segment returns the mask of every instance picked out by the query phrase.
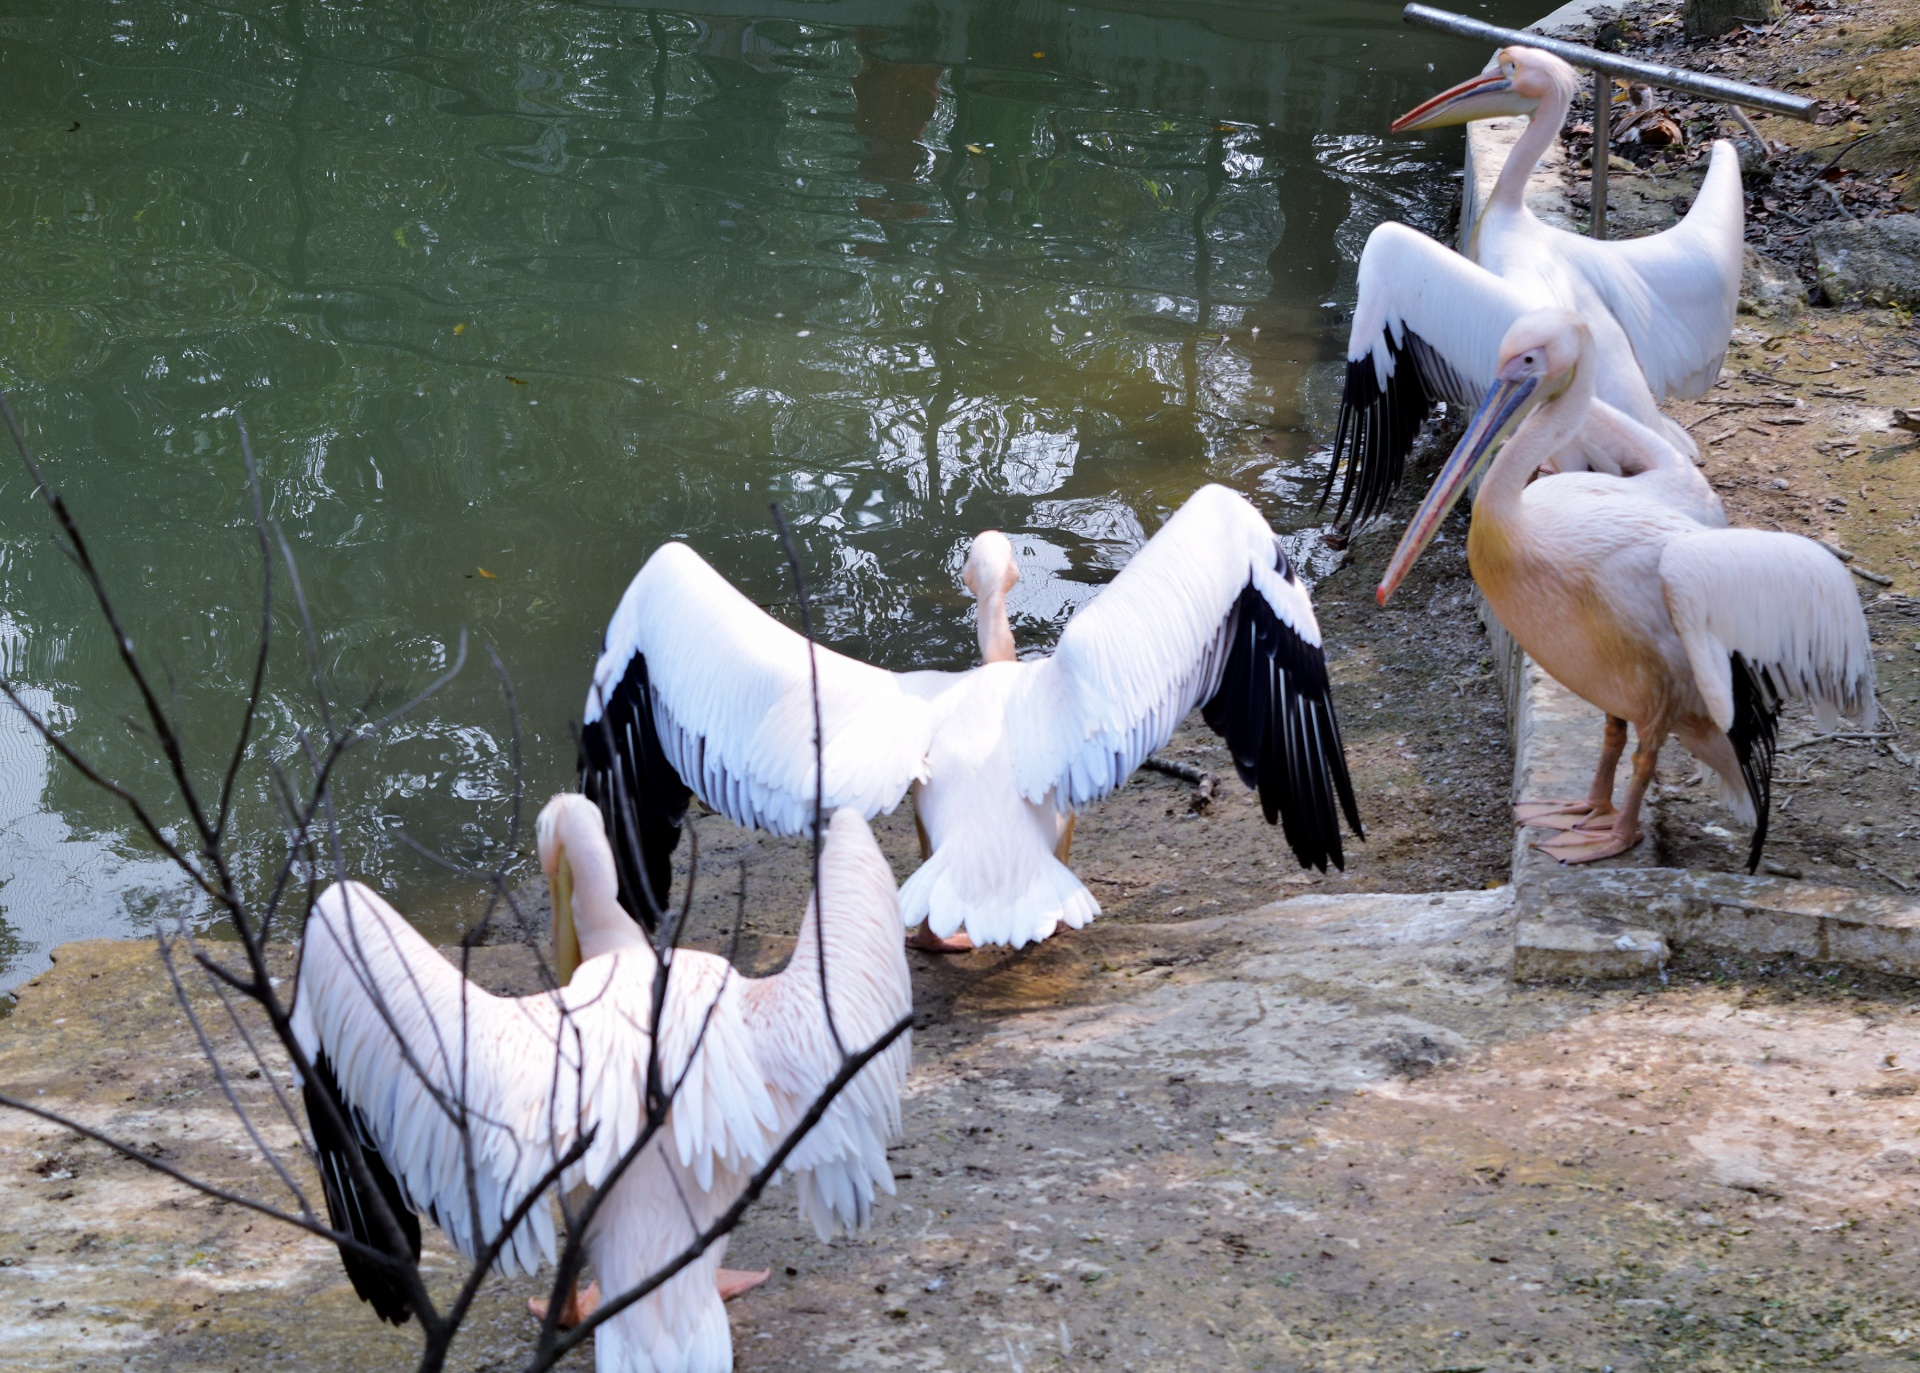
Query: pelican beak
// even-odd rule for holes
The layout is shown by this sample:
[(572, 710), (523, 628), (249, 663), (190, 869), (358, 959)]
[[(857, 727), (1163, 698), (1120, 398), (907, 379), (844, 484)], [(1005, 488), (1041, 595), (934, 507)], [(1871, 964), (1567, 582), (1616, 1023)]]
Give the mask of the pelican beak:
[(565, 849), (561, 848), (557, 856), (556, 868), (550, 879), (555, 970), (559, 985), (567, 985), (582, 961), (572, 904), (572, 881), (570, 865)]
[(1461, 124), (1480, 119), (1533, 113), (1539, 102), (1515, 92), (1510, 76), (1503, 68), (1473, 78), (1437, 95), (1395, 120), (1390, 127), (1392, 133), (1401, 133)]
[(1497, 442), (1509, 431), (1539, 386), (1538, 375), (1499, 379), (1488, 392), (1458, 445), (1446, 462), (1410, 522), (1389, 563), (1376, 594), (1381, 606), (1402, 582), (1460, 496), (1487, 463)]

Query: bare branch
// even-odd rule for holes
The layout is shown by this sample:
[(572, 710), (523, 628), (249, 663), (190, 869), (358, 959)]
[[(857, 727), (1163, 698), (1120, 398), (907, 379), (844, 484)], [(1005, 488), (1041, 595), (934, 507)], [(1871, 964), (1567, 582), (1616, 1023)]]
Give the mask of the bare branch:
[(836, 1022), (829, 993), (824, 938), (824, 920), (819, 917), (821, 902), (821, 855), (823, 835), (824, 775), (824, 739), (815, 636), (813, 632), (809, 600), (794, 544), (779, 503), (775, 500), (770, 507), (789, 565), (809, 660), (815, 778), (810, 839), (810, 854), (816, 918), (814, 924), (817, 969), (826, 1021), (836, 1049), (844, 1059), (847, 1052)]
[(912, 1026), (912, 1015), (903, 1016), (868, 1047), (844, 1058), (840, 1069), (815, 1098), (813, 1104), (725, 1212), (695, 1237), (675, 1258), (643, 1282), (621, 1294), (605, 1299), (593, 1314), (550, 1343), (543, 1339), (525, 1373), (543, 1373), (611, 1318), (654, 1291), (702, 1255), (718, 1239), (731, 1232), (782, 1169), (788, 1157), (818, 1123), (840, 1093), (866, 1066)]

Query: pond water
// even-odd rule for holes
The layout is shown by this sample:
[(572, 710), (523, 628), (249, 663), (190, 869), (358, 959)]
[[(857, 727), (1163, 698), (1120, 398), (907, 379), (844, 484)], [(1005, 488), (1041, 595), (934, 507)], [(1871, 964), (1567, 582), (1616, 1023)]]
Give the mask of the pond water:
[[(672, 10), (564, 3), (42, 3), (0, 19), (0, 379), (90, 539), (133, 637), (178, 713), (197, 776), (211, 783), (232, 746), (259, 616), (259, 573), (235, 415), (248, 423), (269, 509), (296, 557), (322, 663), (340, 708), (401, 701), (449, 661), (463, 628), (475, 647), (464, 675), (343, 772), (335, 793), (346, 861), (446, 934), (475, 890), (418, 856), (402, 833), (466, 865), (501, 859), (512, 790), (510, 715), (480, 646), (496, 650), (517, 691), (527, 795), (540, 799), (573, 776), (572, 735), (601, 626), (638, 563), (663, 539), (681, 536), (778, 614), (793, 600), (767, 503), (787, 510), (826, 642), (893, 667), (961, 665), (973, 654), (970, 608), (954, 577), (968, 537), (990, 525), (1013, 533), (1025, 575), (1013, 608), (1022, 643), (1041, 644), (1198, 483), (1219, 479), (1252, 495), (1282, 528), (1309, 524), (1359, 245), (1382, 217), (1445, 224), (1459, 136), (1386, 141), (1389, 117), (1473, 70), (1483, 53), (1401, 25), (1396, 2), (745, 0)], [(85, 786), (10, 711), (0, 722), (0, 987), (32, 973), (61, 939), (136, 930), (186, 899), (113, 801)], [(0, 661), (27, 699), (175, 824), (182, 817), (98, 615), (10, 452), (0, 463)], [(235, 844), (258, 870), (278, 830), (266, 763), (293, 757), (317, 713), (283, 575), (275, 662), (240, 793)], [(1461, 7), (1497, 22), (1524, 23), (1539, 6), (1492, 0)]]

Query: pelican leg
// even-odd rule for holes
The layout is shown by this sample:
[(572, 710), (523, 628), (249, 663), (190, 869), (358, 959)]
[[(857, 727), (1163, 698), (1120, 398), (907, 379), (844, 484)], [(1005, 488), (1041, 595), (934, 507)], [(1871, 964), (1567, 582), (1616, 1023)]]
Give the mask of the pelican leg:
[(1076, 816), (1070, 813), (1067, 817), (1055, 850), (1055, 857), (1063, 864), (1069, 863), (1074, 832)]
[(1608, 829), (1574, 829), (1535, 846), (1565, 864), (1588, 862), (1628, 852), (1642, 837), (1639, 816), (1645, 794), (1653, 779), (1661, 740), (1665, 734), (1663, 730), (1643, 730), (1635, 753), (1633, 773), (1622, 805)]
[(1520, 801), (1514, 805), (1515, 820), (1521, 825), (1559, 830), (1593, 830), (1609, 828), (1613, 816), (1612, 793), (1618, 765), (1627, 741), (1628, 725), (1624, 719), (1607, 716), (1603, 744), (1588, 797), (1577, 801)]

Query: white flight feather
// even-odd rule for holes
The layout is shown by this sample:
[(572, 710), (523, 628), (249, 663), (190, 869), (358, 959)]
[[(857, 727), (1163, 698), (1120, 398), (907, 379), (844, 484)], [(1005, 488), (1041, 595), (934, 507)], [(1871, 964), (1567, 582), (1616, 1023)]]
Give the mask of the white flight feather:
[(1053, 795), (1073, 809), (1110, 793), (1167, 740), (1192, 708), (1210, 698), (1220, 682), (1237, 600), (1252, 583), (1278, 616), (1310, 645), (1320, 645), (1320, 632), (1305, 589), (1277, 574), (1275, 536), (1265, 520), (1244, 497), (1221, 485), (1208, 485), (1193, 495), (1099, 595), (1070, 618), (1051, 657), (1033, 663), (1008, 704), (1008, 725), (1019, 790), (1031, 802)]
[(1713, 145), (1709, 169), (1692, 207), (1678, 225), (1658, 233), (1630, 239), (1599, 240), (1538, 225), (1538, 233), (1554, 235), (1550, 245), (1577, 271), (1625, 333), (1650, 390), (1659, 397), (1694, 397), (1705, 393), (1719, 373), (1733, 325), (1743, 262), (1743, 200), (1738, 155), (1732, 144), (1722, 139)]
[(1725, 731), (1734, 720), (1730, 654), (1738, 651), (1754, 668), (1765, 668), (1781, 694), (1809, 702), (1824, 727), (1831, 730), (1839, 714), (1871, 726), (1876, 716), (1871, 648), (1866, 623), (1849, 573), (1839, 561), (1812, 541), (1778, 531), (1706, 530), (1669, 539), (1660, 554), (1659, 573), (1669, 611), (1714, 724)]

